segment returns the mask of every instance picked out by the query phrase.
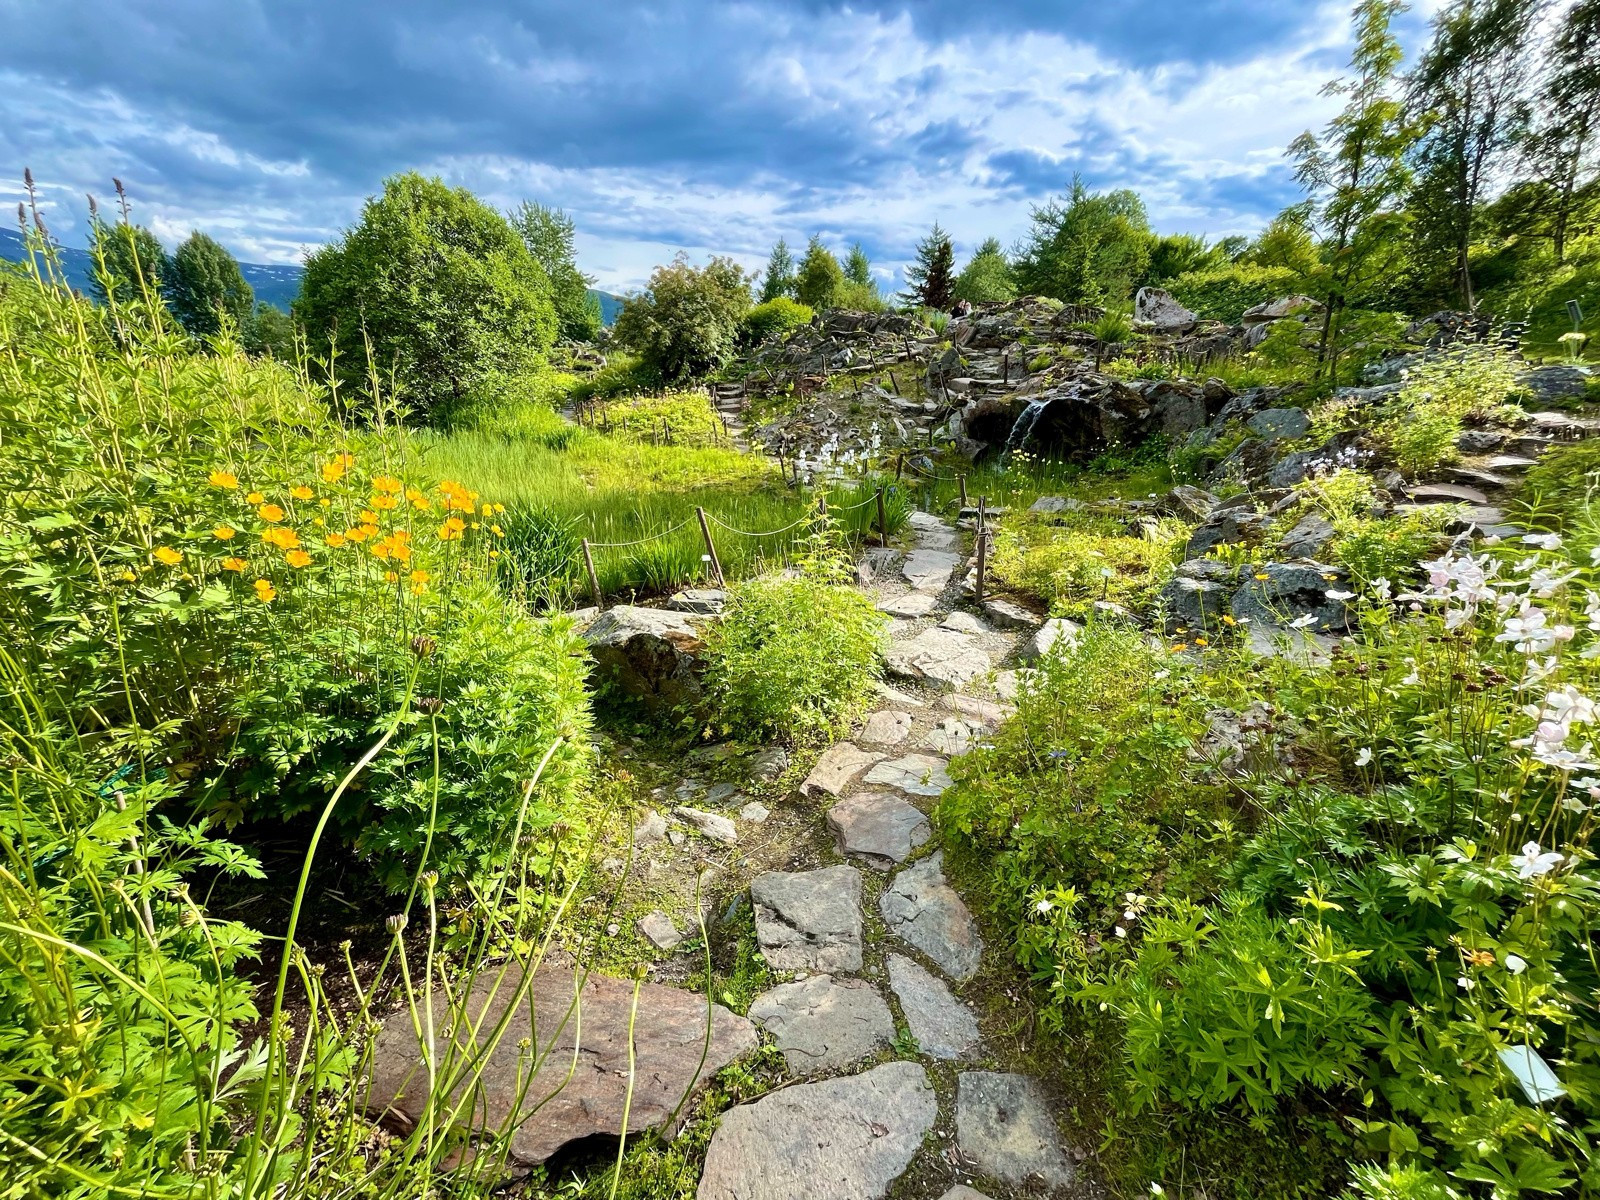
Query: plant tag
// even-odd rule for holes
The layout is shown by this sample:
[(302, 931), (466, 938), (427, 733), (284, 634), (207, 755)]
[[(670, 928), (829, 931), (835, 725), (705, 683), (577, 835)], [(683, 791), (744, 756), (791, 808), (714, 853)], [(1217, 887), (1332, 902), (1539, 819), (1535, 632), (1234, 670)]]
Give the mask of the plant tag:
[(1505, 1047), (1498, 1052), (1499, 1059), (1516, 1079), (1529, 1099), (1536, 1104), (1556, 1099), (1566, 1094), (1552, 1070), (1538, 1053), (1528, 1046)]

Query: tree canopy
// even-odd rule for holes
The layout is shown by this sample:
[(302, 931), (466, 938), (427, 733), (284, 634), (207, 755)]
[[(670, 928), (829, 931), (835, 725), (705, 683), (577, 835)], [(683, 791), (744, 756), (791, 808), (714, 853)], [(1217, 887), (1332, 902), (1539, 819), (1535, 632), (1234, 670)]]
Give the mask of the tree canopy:
[(800, 303), (817, 310), (838, 307), (839, 293), (846, 280), (844, 271), (834, 254), (825, 247), (817, 236), (812, 236), (796, 277), (796, 296)]
[(579, 270), (576, 264), (574, 221), (562, 210), (531, 201), (525, 201), (510, 214), (510, 221), (522, 238), (530, 253), (543, 269), (550, 283), (551, 297), (558, 323), (558, 333), (561, 338), (577, 341), (594, 341), (603, 328), (598, 301), (589, 291), (594, 281)]
[(949, 236), (936, 221), (928, 235), (917, 244), (915, 259), (906, 269), (907, 287), (904, 296), (908, 303), (940, 311), (948, 311), (954, 299), (954, 250)]
[(785, 240), (781, 237), (771, 251), (766, 269), (763, 275), (759, 298), (764, 303), (786, 296), (793, 299), (796, 285), (794, 260)]
[(722, 365), (736, 350), (741, 321), (751, 307), (750, 278), (731, 258), (715, 256), (703, 267), (694, 267), (682, 252), (668, 265), (656, 268), (645, 291), (625, 299), (612, 331), (618, 343), (632, 350), (665, 382), (675, 382), (701, 375)]
[(1032, 225), (1013, 264), (1019, 290), (1073, 303), (1105, 303), (1125, 300), (1148, 264), (1152, 239), (1144, 204), (1136, 193), (1126, 189), (1094, 194), (1076, 177), (1069, 194), (1032, 209)]
[(163, 280), (172, 312), (184, 329), (195, 337), (209, 337), (219, 332), (225, 320), (236, 331), (243, 330), (252, 319), (255, 303), (253, 290), (243, 276), (234, 256), (208, 235), (195, 230), (173, 253)]
[(310, 255), (293, 313), (305, 327), (313, 355), (332, 355), (333, 375), (346, 387), (363, 392), (368, 368), (362, 333), (370, 338), (375, 370), (398, 385), (402, 400), (425, 414), (444, 411), (496, 387), (508, 377), (539, 365), (559, 328), (548, 276), (508, 220), (466, 191), (412, 172), (386, 179), (382, 194), (367, 200), (360, 220), (338, 239)]
[(159, 239), (148, 229), (124, 220), (112, 224), (96, 218), (92, 223), (90, 252), (96, 263), (90, 287), (93, 295), (102, 304), (109, 302), (114, 294), (119, 303), (138, 299), (147, 293), (153, 298), (160, 298), (162, 284), (169, 272), (167, 255)]
[(1016, 297), (1016, 288), (1010, 265), (997, 238), (991, 237), (982, 243), (951, 286), (954, 298), (975, 304), (1005, 301)]

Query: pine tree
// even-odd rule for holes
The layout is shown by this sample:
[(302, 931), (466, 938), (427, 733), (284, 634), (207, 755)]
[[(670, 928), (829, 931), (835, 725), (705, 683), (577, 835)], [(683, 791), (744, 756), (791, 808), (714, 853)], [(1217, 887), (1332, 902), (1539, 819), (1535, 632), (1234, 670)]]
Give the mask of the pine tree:
[(795, 291), (798, 300), (816, 310), (838, 307), (840, 291), (845, 281), (845, 274), (836, 257), (822, 245), (818, 236), (813, 235), (795, 278)]
[(1548, 190), (1550, 230), (1556, 263), (1564, 262), (1571, 223), (1579, 196), (1600, 171), (1600, 47), (1600, 0), (1578, 0), (1566, 13), (1551, 42), (1548, 55), (1548, 70), (1540, 98), (1539, 122), (1526, 144), (1526, 154), (1536, 173)]
[(991, 237), (984, 241), (956, 279), (952, 290), (955, 298), (975, 304), (1005, 301), (1014, 298), (1016, 291), (1011, 269), (998, 239)]
[(508, 218), (521, 236), (531, 255), (543, 268), (550, 283), (552, 300), (557, 314), (559, 337), (575, 341), (594, 341), (603, 329), (597, 302), (589, 293), (594, 280), (581, 272), (576, 265), (575, 223), (563, 210), (525, 200)]
[(781, 237), (772, 250), (763, 278), (759, 300), (764, 303), (785, 296), (793, 297), (795, 293), (795, 264), (785, 240)]
[(1415, 132), (1396, 93), (1397, 72), (1403, 56), (1391, 24), (1403, 7), (1399, 0), (1360, 0), (1353, 13), (1356, 38), (1351, 77), (1328, 84), (1323, 93), (1346, 96), (1346, 106), (1327, 126), (1320, 140), (1307, 131), (1291, 145), (1289, 155), (1296, 160), (1296, 175), (1311, 194), (1312, 212), (1324, 232), (1323, 251), (1327, 262), (1324, 319), (1317, 356), (1318, 379), (1325, 365), (1337, 379), (1338, 330), (1352, 291), (1369, 284), (1387, 268), (1402, 218), (1392, 208), (1410, 182), (1405, 157), (1415, 141)]
[(852, 245), (844, 267), (845, 275), (848, 280), (863, 287), (871, 287), (873, 282), (871, 276), (870, 261), (861, 244), (857, 242)]
[(243, 277), (236, 259), (222, 246), (206, 234), (195, 230), (173, 253), (165, 283), (173, 314), (187, 331), (195, 337), (208, 337), (220, 332), (225, 318), (235, 331), (242, 330), (252, 317), (255, 304), (253, 290)]
[(1469, 258), (1474, 216), (1489, 187), (1518, 140), (1527, 119), (1525, 91), (1529, 66), (1527, 47), (1540, 0), (1454, 0), (1434, 19), (1432, 39), (1409, 79), (1412, 115), (1426, 126), (1416, 154), (1417, 175), (1408, 206), (1412, 212), (1418, 263), (1449, 261), (1448, 275), (1465, 310), (1476, 305)]
[(915, 261), (906, 269), (907, 289), (902, 295), (909, 304), (939, 311), (948, 311), (952, 304), (954, 283), (954, 261), (953, 246), (949, 236), (936, 221), (929, 234), (917, 244)]

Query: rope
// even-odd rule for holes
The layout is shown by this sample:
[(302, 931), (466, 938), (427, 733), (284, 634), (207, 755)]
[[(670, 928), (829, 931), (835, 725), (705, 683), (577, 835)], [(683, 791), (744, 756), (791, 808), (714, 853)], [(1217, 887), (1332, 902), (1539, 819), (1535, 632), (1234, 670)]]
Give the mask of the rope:
[(788, 526), (768, 532), (755, 532), (742, 530), (727, 524), (713, 514), (707, 513), (707, 519), (729, 532), (748, 537), (757, 538), (770, 537), (791, 531), (799, 526), (815, 519), (815, 514), (806, 514)]
[(829, 505), (829, 512), (845, 512), (856, 511), (869, 505), (875, 503), (877, 497), (875, 493), (859, 504), (849, 506), (837, 505)]
[(667, 537), (686, 527), (690, 522), (690, 518), (686, 518), (683, 522), (667, 530), (655, 532), (637, 540), (618, 543), (610, 543), (590, 542), (591, 549), (627, 548), (644, 544), (658, 539)]

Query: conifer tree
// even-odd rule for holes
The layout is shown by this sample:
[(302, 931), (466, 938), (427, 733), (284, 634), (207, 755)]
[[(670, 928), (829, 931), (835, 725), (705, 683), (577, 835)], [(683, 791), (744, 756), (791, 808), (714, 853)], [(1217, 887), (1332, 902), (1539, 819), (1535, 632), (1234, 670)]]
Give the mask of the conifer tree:
[(785, 296), (793, 297), (795, 293), (795, 264), (785, 240), (781, 236), (771, 252), (763, 278), (759, 299), (763, 303)]
[(845, 282), (845, 274), (834, 254), (822, 245), (818, 236), (812, 235), (795, 279), (795, 292), (798, 300), (816, 310), (838, 307), (840, 292)]
[(998, 240), (992, 237), (984, 241), (958, 276), (953, 287), (953, 297), (976, 304), (1003, 301), (1014, 298), (1016, 289), (1010, 266)]
[(863, 287), (871, 287), (872, 283), (869, 258), (860, 243), (856, 241), (851, 248), (844, 268), (846, 279)]
[(915, 261), (906, 269), (907, 288), (903, 296), (909, 304), (939, 311), (948, 311), (954, 298), (954, 263), (953, 246), (949, 236), (936, 221), (929, 234), (917, 244)]

